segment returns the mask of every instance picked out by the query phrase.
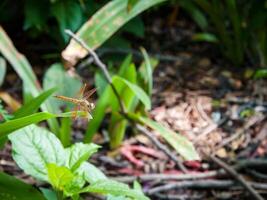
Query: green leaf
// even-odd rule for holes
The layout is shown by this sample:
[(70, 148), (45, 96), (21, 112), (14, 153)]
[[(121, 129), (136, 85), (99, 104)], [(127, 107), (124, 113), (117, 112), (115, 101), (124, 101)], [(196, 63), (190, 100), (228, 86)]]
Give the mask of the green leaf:
[(29, 101), (13, 114), (15, 119), (16, 118), (25, 117), (25, 116), (30, 115), (36, 112), (42, 103), (58, 89), (56, 88), (52, 88), (46, 91), (45, 91), (38, 96)]
[(69, 184), (70, 184), (74, 177), (74, 176), (70, 170), (66, 167), (62, 166), (59, 166), (53, 163), (49, 163), (45, 166), (47, 167), (47, 171), (50, 184), (57, 190), (62, 191), (63, 191), (65, 186)]
[(153, 81), (153, 73), (152, 75), (153, 71), (152, 64), (151, 65), (150, 59), (145, 49), (143, 48), (141, 48), (141, 51), (144, 57), (145, 63), (146, 78), (147, 80), (147, 92), (150, 97), (152, 95)]
[(0, 199), (7, 200), (27, 200), (31, 199), (38, 200), (45, 200), (45, 199), (39, 191), (30, 185), (27, 184), (14, 177), (9, 175), (2, 172), (0, 172)]
[(44, 181), (48, 181), (47, 170), (46, 165), (50, 163), (54, 163), (59, 166), (63, 166), (66, 162), (66, 154), (62, 145), (56, 136), (47, 130), (34, 125), (31, 125), (17, 131), (9, 135), (9, 139), (12, 144), (12, 154), (13, 158), (19, 166), (25, 173), (30, 175), (40, 180)]
[(0, 56), (0, 86), (3, 84), (6, 72), (6, 62), (4, 58)]
[(205, 30), (208, 26), (209, 25), (206, 17), (204, 13), (195, 5), (193, 1), (183, 0), (179, 0), (179, 3), (183, 9), (184, 9), (190, 14), (192, 18), (201, 29)]
[(50, 113), (44, 112), (39, 112), (25, 117), (19, 118), (12, 120), (10, 120), (4, 123), (0, 124), (0, 138), (2, 138), (6, 136), (10, 133), (14, 131), (29, 125), (37, 123), (41, 121), (56, 117), (56, 115)]
[(132, 61), (132, 56), (130, 53), (123, 61), (119, 68), (119, 70), (118, 75), (120, 76), (124, 76), (124, 75), (127, 71), (128, 70), (130, 65), (131, 65)]
[[(46, 72), (44, 76), (43, 83), (43, 88), (47, 90), (54, 87), (57, 87), (58, 89), (56, 93), (57, 95), (61, 95), (69, 97), (77, 96), (78, 93), (82, 85), (82, 84), (79, 78), (70, 76), (64, 69), (63, 65), (59, 63), (58, 63), (51, 65), (51, 66)], [(56, 113), (60, 112), (60, 107), (66, 105), (70, 108), (72, 108), (73, 104), (65, 102), (53, 97), (52, 97), (48, 100), (51, 105), (52, 105), (54, 113)]]
[[(128, 1), (124, 0), (113, 0), (108, 3), (93, 15), (91, 19), (84, 24), (77, 32), (77, 36), (84, 40), (91, 48), (95, 49), (105, 42), (108, 39), (120, 28), (127, 22), (140, 13), (149, 8), (155, 5), (165, 1), (166, 0), (154, 0), (138, 1), (128, 13), (127, 5), (128, 7)], [(64, 59), (70, 63), (71, 65), (75, 65), (79, 59), (83, 58), (87, 55), (87, 51), (81, 48), (79, 44), (78, 44), (72, 39), (67, 47), (62, 54)]]
[(70, 171), (75, 171), (81, 164), (83, 162), (89, 159), (90, 156), (96, 152), (101, 147), (97, 145), (92, 143), (90, 144), (76, 143), (70, 147), (66, 149), (67, 157), (67, 166), (72, 170)]
[(95, 81), (95, 85), (97, 89), (97, 92), (98, 96), (102, 96), (100, 95), (103, 94), (105, 90), (106, 86), (107, 88), (108, 83), (105, 78), (103, 74), (102, 76), (102, 73), (97, 72), (96, 74), (95, 72), (95, 78), (94, 76)]
[(58, 137), (62, 143), (64, 147), (68, 147), (71, 143), (71, 136), (72, 128), (71, 126), (72, 118), (71, 118), (66, 117), (61, 119), (61, 125), (59, 135)]
[(188, 139), (183, 136), (179, 134), (174, 132), (171, 130), (152, 120), (148, 118), (139, 116), (139, 120), (143, 123), (150, 127), (151, 128), (159, 132), (164, 139), (182, 156), (187, 160), (199, 160), (199, 156), (196, 151), (193, 145)]
[[(108, 131), (110, 139), (110, 144), (111, 148), (115, 148), (119, 146), (123, 140), (128, 123), (126, 119), (124, 118), (118, 113), (119, 107), (117, 106), (118, 107), (113, 107), (108, 129)], [(126, 110), (129, 111), (134, 111), (134, 110), (136, 106), (135, 102), (139, 103), (138, 102), (134, 92), (126, 85), (123, 82), (114, 80), (113, 83), (117, 89), (121, 87), (121, 90), (118, 90), (122, 101), (123, 101)], [(136, 69), (135, 65), (128, 62), (128, 60), (131, 61), (131, 57), (127, 57), (125, 61), (121, 66), (119, 71), (119, 75), (134, 84), (136, 84), (137, 78)]]
[[(24, 88), (27, 88), (30, 92), (32, 96), (36, 96), (40, 94), (41, 93), (41, 89), (38, 81), (32, 69), (30, 64), (26, 58), (16, 50), (11, 41), (1, 26), (0, 27), (0, 51), (3, 55), (8, 61), (23, 81)], [(54, 119), (49, 119), (48, 123), (52, 131), (57, 134), (59, 130), (59, 126), (56, 120)], [(53, 111), (53, 107), (49, 104), (49, 102), (44, 103), (41, 107), (43, 111), (48, 111), (52, 112)]]
[(65, 40), (66, 42), (68, 38), (67, 36), (64, 32), (65, 29), (69, 29), (73, 31), (74, 31), (78, 28), (79, 28), (82, 22), (82, 11), (78, 1), (68, 0), (61, 0), (59, 1), (54, 2), (56, 3), (51, 4), (51, 12), (53, 16), (55, 16), (58, 22), (62, 36), (63, 36)]
[(103, 172), (93, 165), (91, 163), (87, 162), (83, 162), (80, 166), (76, 171), (78, 174), (83, 176), (88, 183), (92, 184), (100, 180), (106, 180), (107, 178)]
[(110, 180), (100, 180), (90, 185), (81, 191), (85, 192), (89, 192), (107, 195), (108, 194), (110, 194), (116, 196), (125, 196), (140, 200), (149, 200), (149, 198), (148, 198), (142, 194), (139, 190), (130, 189), (128, 185), (116, 181)]
[(46, 199), (47, 200), (58, 200), (56, 194), (56, 192), (50, 189), (44, 188), (40, 188), (40, 189), (45, 197)]
[(114, 81), (117, 80), (121, 81), (127, 85), (135, 94), (138, 99), (142, 102), (147, 110), (151, 109), (151, 103), (150, 99), (144, 91), (143, 89), (136, 85), (123, 78), (118, 76), (114, 76), (113, 79)]
[(198, 34), (194, 34), (192, 39), (195, 41), (206, 42), (208, 42), (217, 43), (218, 41), (217, 37), (213, 34), (209, 33), (196, 33)]
[(127, 7), (128, 11), (132, 10), (133, 8), (140, 0), (128, 0), (128, 2)]
[(267, 78), (267, 69), (259, 69), (257, 70), (256, 70), (253, 76), (254, 80), (255, 79)]

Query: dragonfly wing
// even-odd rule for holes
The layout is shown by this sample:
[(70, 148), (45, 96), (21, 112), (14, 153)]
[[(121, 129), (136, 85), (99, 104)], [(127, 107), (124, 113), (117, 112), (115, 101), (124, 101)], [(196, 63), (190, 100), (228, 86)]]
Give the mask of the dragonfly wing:
[(85, 93), (83, 98), (86, 99), (87, 99), (91, 96), (96, 92), (96, 88), (94, 88)]
[(80, 89), (76, 96), (79, 98), (79, 99), (83, 97), (85, 91), (87, 86), (87, 84), (84, 84)]

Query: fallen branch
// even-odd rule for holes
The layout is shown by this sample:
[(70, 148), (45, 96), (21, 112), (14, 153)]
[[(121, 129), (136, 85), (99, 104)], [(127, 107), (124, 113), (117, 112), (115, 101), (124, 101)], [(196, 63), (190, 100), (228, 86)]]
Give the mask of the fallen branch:
[(238, 181), (239, 181), (241, 185), (243, 185), (244, 188), (248, 190), (248, 191), (254, 199), (261, 200), (265, 200), (257, 192), (240, 174), (238, 174), (238, 172), (228, 165), (221, 160), (212, 155), (207, 156), (214, 162), (222, 168), (230, 175)]
[[(195, 189), (193, 188), (200, 189), (225, 189), (230, 190), (228, 189), (235, 190), (239, 190), (243, 188), (234, 181), (232, 180), (192, 180), (190, 181), (184, 181), (166, 184), (167, 185), (158, 186), (148, 190), (147, 194), (151, 195), (157, 193), (163, 192), (176, 189), (185, 189), (183, 188), (191, 189)], [(262, 183), (248, 182), (253, 188), (261, 190), (263, 189), (266, 190), (267, 188), (267, 184)], [(263, 199), (262, 196), (261, 199)]]

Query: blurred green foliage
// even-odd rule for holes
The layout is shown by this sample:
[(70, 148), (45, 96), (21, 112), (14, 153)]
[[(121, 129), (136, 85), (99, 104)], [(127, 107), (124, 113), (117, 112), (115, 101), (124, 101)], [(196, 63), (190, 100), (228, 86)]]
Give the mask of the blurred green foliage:
[(190, 14), (193, 19), (203, 32), (194, 36), (193, 39), (200, 41), (215, 42), (221, 50), (222, 54), (236, 66), (244, 65), (248, 60), (254, 65), (265, 66), (267, 61), (267, 0), (224, 0), (220, 1), (214, 0), (197, 0), (193, 1), (183, 0), (178, 0), (179, 4)]
[[(65, 29), (69, 29), (75, 32), (84, 23), (100, 8), (106, 4), (108, 0), (97, 1), (91, 0), (18, 0), (11, 1), (9, 0), (2, 0), (0, 3), (0, 23), (9, 26), (11, 22), (14, 26), (19, 26), (31, 37), (36, 38), (40, 36), (47, 35), (56, 41), (60, 47), (63, 47), (67, 42), (69, 38), (64, 32)], [(138, 16), (137, 18), (125, 26), (120, 32), (128, 32), (137, 36), (138, 37), (143, 37), (144, 33), (144, 28), (142, 20)], [(117, 42), (120, 42), (124, 46), (130, 44), (119, 34), (113, 39)]]

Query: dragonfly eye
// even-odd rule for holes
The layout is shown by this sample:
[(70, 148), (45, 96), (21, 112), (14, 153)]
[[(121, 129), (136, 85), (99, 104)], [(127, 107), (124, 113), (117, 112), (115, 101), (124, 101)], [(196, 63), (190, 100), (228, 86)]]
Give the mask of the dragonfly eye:
[(90, 103), (91, 110), (92, 109), (96, 108), (95, 107), (94, 103)]

